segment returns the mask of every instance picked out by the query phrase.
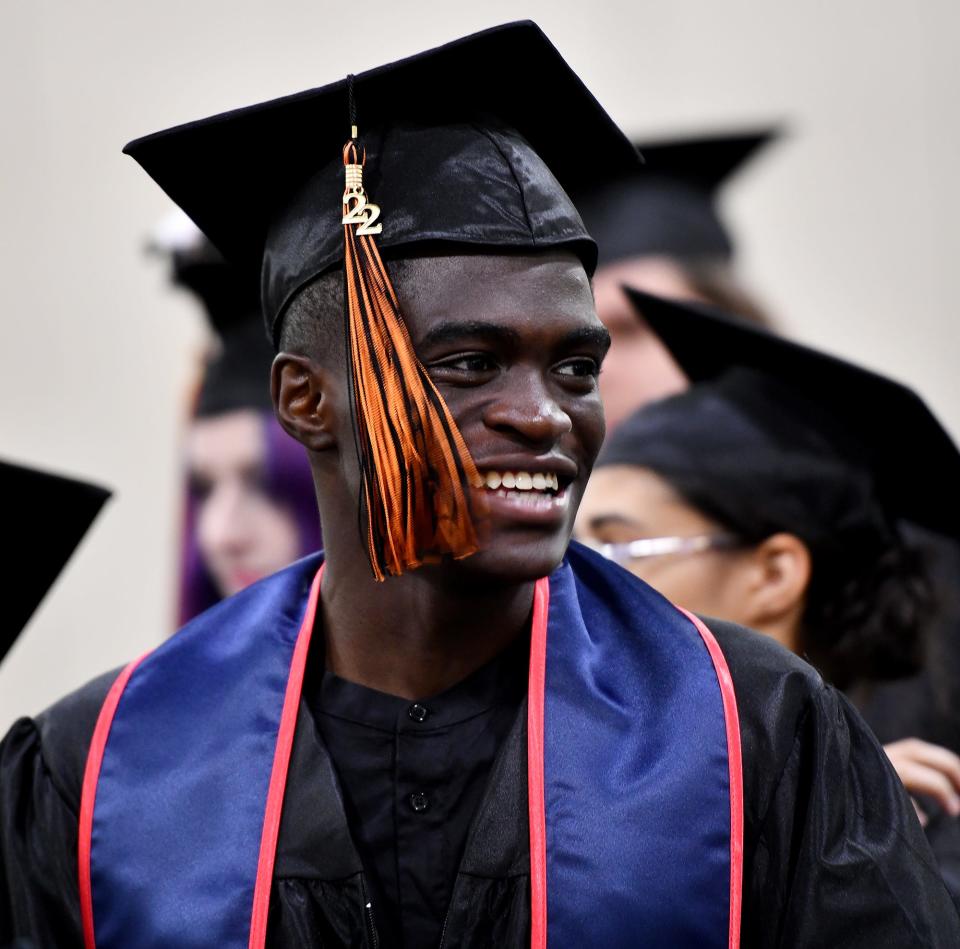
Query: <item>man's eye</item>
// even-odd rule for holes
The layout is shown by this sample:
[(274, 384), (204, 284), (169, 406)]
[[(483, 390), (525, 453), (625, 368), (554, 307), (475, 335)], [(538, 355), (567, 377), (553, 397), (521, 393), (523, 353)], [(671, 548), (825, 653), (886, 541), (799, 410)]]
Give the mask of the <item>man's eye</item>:
[(555, 368), (555, 372), (560, 375), (581, 378), (586, 378), (591, 377), (596, 378), (599, 374), (599, 365), (596, 360), (589, 358), (577, 358), (568, 360), (560, 364)]
[(486, 354), (480, 353), (472, 353), (454, 357), (434, 364), (431, 368), (442, 370), (450, 370), (467, 373), (476, 373), (489, 372), (496, 369), (496, 364), (493, 358)]

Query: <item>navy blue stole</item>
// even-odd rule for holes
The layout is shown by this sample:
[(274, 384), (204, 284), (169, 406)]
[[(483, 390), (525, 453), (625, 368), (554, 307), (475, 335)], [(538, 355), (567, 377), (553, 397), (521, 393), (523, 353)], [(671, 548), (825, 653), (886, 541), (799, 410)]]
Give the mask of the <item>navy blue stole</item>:
[[(738, 945), (742, 833), (742, 788), (735, 702), (727, 668), (710, 632), (623, 570), (573, 544), (563, 564), (536, 588), (531, 647), (528, 740), (531, 854), (532, 948), (579, 946), (726, 949)], [(262, 949), (280, 814), (306, 656), (320, 589), (320, 555), (314, 555), (232, 597), (200, 616), (150, 655), (126, 668), (107, 697), (90, 749), (81, 804), (79, 848), (81, 905), (86, 949)]]

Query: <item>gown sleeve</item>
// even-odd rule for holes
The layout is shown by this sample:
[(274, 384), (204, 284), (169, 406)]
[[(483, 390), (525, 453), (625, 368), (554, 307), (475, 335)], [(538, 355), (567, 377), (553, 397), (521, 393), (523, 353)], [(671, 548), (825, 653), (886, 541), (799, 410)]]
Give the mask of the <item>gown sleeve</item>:
[(39, 731), (34, 721), (24, 718), (15, 724), (0, 745), (0, 948), (35, 949), (83, 946), (80, 924), (77, 875), (77, 814), (57, 784), (44, 759)]
[(770, 773), (770, 786), (755, 825), (744, 895), (744, 948), (838, 946), (853, 949), (960, 946), (960, 920), (906, 793), (882, 749), (856, 711), (841, 694), (816, 679), (796, 720), (796, 729), (782, 768)]
[(0, 949), (47, 949), (51, 947), (81, 947), (83, 943), (79, 909), (77, 844), (80, 797), (87, 752), (102, 702), (120, 670), (112, 670), (64, 698), (34, 719), (23, 718), (15, 723), (0, 744)]

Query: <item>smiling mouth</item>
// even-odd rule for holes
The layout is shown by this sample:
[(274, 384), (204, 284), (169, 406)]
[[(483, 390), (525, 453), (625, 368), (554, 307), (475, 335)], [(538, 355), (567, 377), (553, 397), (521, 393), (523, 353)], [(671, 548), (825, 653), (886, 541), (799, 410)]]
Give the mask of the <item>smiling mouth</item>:
[(481, 490), (486, 500), (488, 511), (513, 520), (530, 521), (553, 526), (565, 518), (569, 505), (568, 485), (572, 479), (553, 473), (540, 472), (487, 470), (479, 472), (479, 480), (474, 486)]
[(480, 474), (480, 482), (476, 487), (494, 491), (502, 490), (507, 491), (532, 492), (558, 494), (561, 490), (561, 482), (557, 474), (538, 472), (532, 473), (524, 471), (502, 471), (489, 470)]

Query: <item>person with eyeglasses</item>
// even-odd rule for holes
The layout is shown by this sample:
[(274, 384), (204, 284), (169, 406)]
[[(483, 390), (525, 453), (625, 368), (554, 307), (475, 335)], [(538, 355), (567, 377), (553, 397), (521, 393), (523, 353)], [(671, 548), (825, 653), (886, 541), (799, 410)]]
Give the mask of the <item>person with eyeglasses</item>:
[[(622, 424), (605, 443), (580, 508), (576, 537), (641, 578), (681, 608), (756, 629), (814, 665), (828, 683), (858, 697), (869, 693), (871, 685), (915, 673), (924, 662), (925, 635), (939, 609), (926, 560), (909, 531), (923, 530), (954, 538), (960, 535), (960, 517), (951, 501), (960, 458), (956, 447), (916, 393), (886, 378), (705, 308), (631, 291), (631, 299), (659, 334), (693, 384), (687, 391), (644, 406)], [(950, 750), (904, 733), (884, 747), (926, 825), (951, 893), (960, 895), (960, 758)]]

